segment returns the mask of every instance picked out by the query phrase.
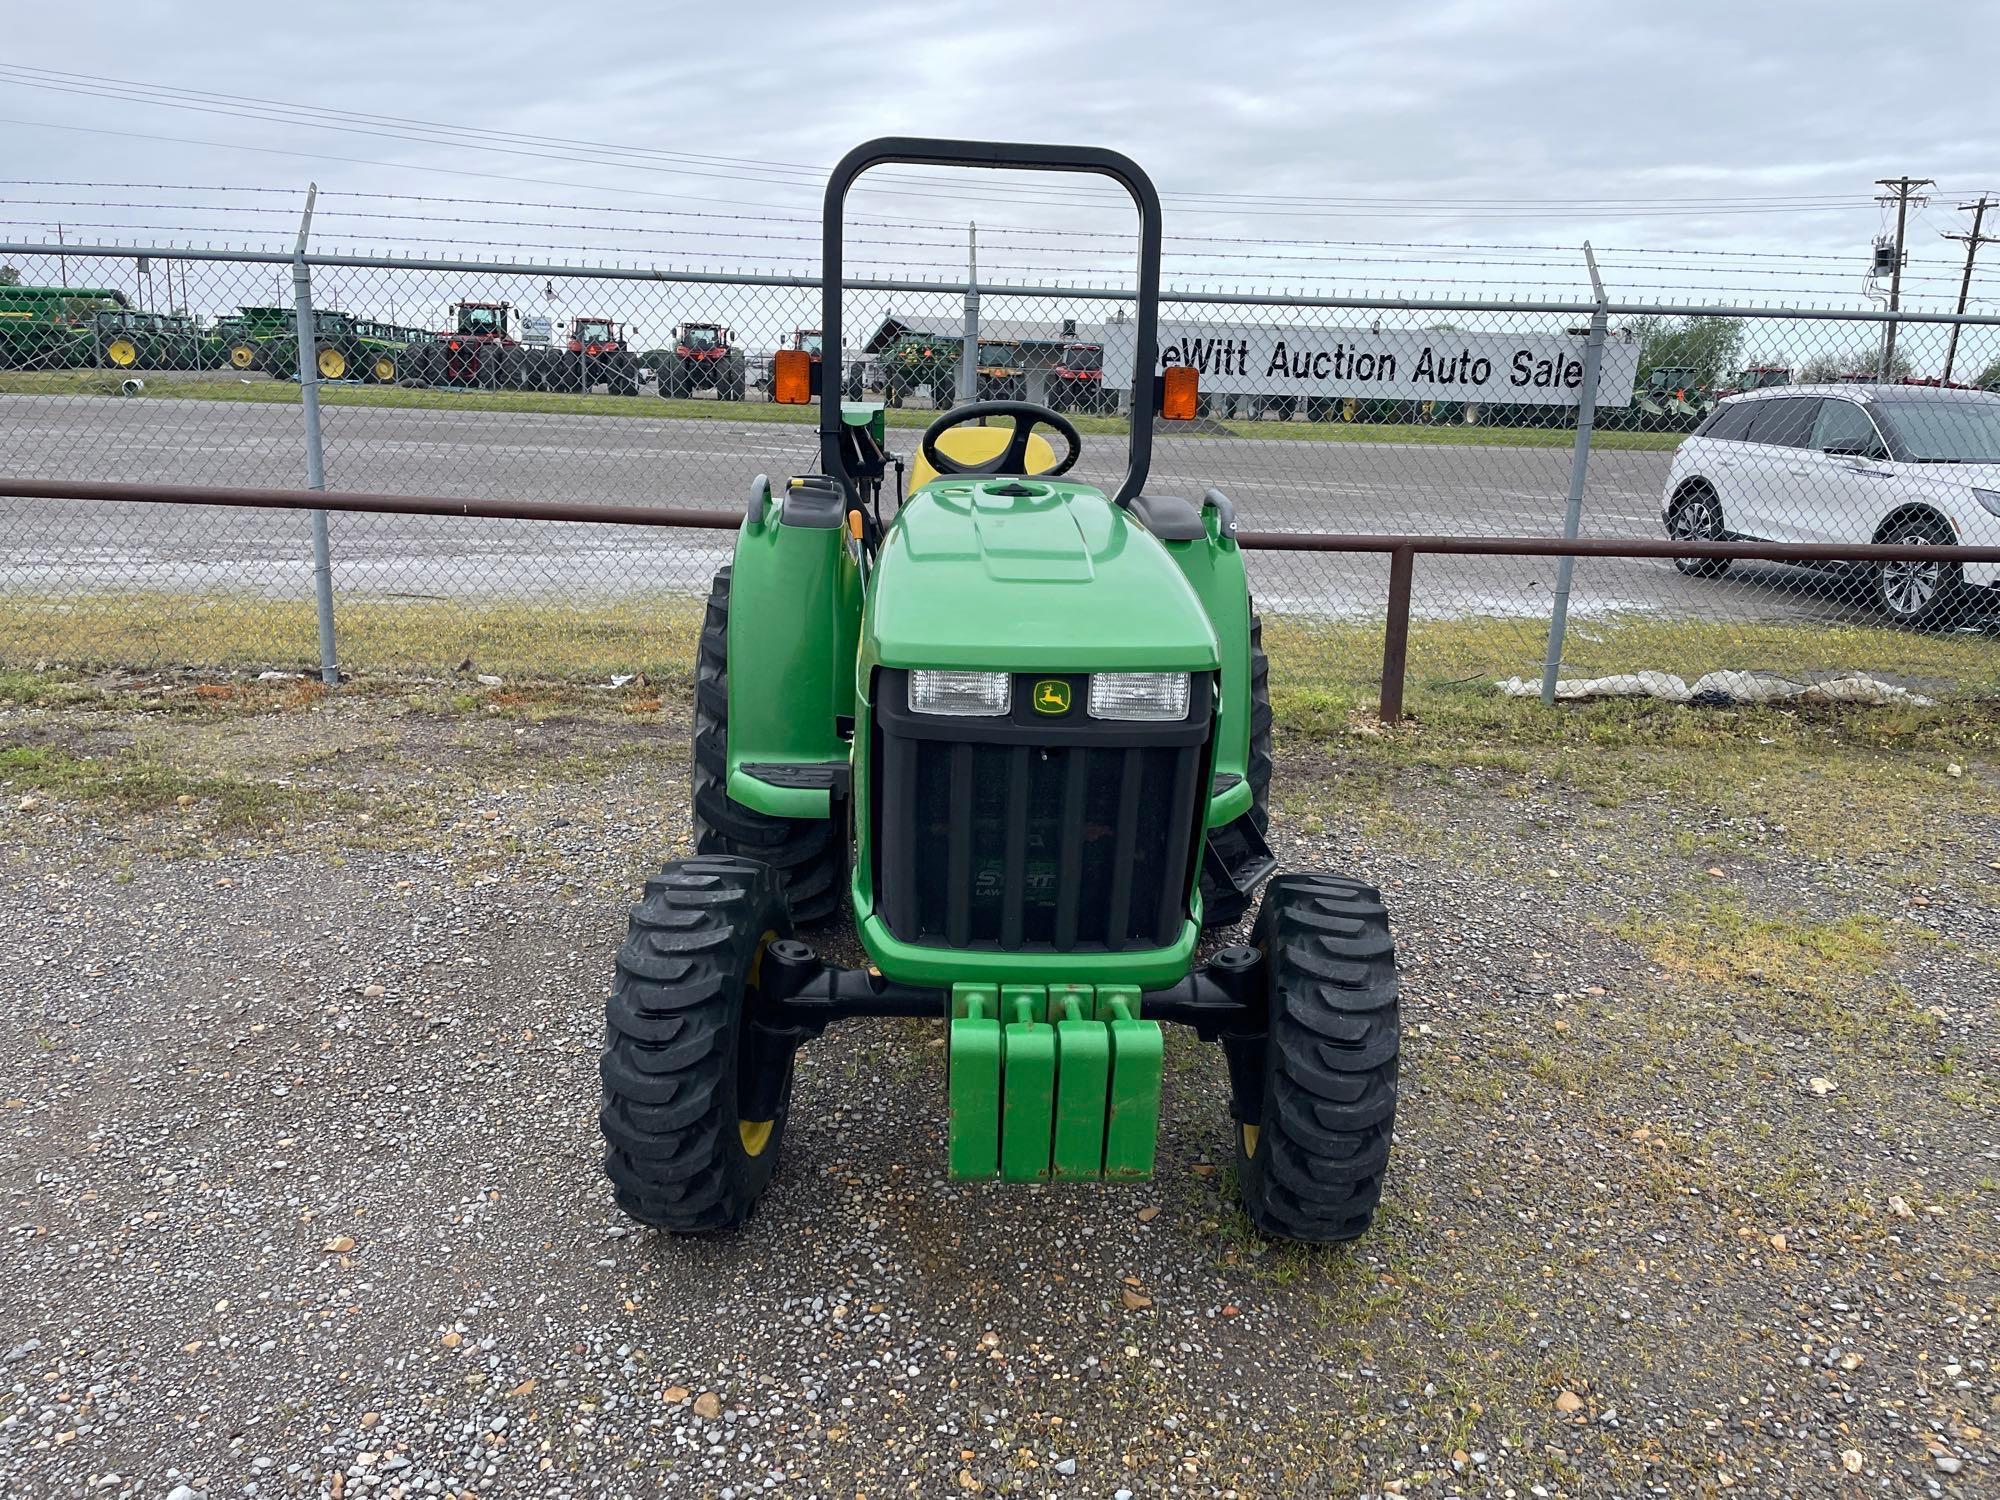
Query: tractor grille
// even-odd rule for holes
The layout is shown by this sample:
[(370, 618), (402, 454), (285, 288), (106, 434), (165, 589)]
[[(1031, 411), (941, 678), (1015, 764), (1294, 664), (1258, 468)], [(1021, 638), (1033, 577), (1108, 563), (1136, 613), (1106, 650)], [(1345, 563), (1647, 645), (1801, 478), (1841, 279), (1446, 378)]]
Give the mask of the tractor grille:
[(919, 944), (1029, 952), (1120, 951), (1165, 947), (1177, 938), (1186, 919), (1199, 853), (1213, 686), (1195, 692), (1188, 719), (1174, 724), (1106, 723), (1086, 716), (1087, 679), (1071, 677), (1073, 709), (1056, 720), (1034, 714), (1030, 693), (1045, 677), (1016, 676), (1012, 717), (986, 720), (912, 714), (907, 707), (907, 673), (884, 670), (877, 680), (872, 797), (876, 907), (895, 937)]

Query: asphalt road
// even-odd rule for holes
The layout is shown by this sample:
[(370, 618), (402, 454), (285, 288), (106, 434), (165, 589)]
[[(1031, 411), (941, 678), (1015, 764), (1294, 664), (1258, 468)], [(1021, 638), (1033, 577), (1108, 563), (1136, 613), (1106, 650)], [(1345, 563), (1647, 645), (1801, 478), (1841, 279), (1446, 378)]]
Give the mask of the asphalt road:
[[(811, 432), (803, 427), (734, 421), (329, 406), (324, 413), (326, 469), (333, 488), (431, 494), (738, 507), (752, 475), (803, 472), (812, 462)], [(1351, 443), (1175, 436), (1157, 443), (1151, 486), (1192, 496), (1215, 484), (1232, 495), (1245, 525), (1262, 529), (1546, 535), (1561, 528), (1570, 457), (1567, 448)], [(730, 546), (729, 534), (629, 532), (613, 528), (417, 518), (335, 516), (337, 587), (375, 597), (612, 597), (661, 589), (701, 589)], [(0, 500), (0, 588), (62, 590), (116, 587), (261, 591), (294, 598), (310, 586), (307, 520), (301, 515)], [(0, 396), (0, 474), (232, 485), (294, 485), (303, 482), (302, 413), (286, 405), (114, 397)], [(1626, 611), (1778, 618), (1841, 613), (1823, 574), (1742, 566), (1725, 582), (1686, 580), (1663, 562), (1604, 560), (1579, 565), (1573, 601), (1579, 614)], [(1264, 608), (1350, 616), (1380, 612), (1387, 566), (1380, 558), (1265, 554), (1252, 558), (1252, 583)], [(1549, 561), (1463, 558), (1421, 563), (1416, 608), (1423, 614), (1545, 615), (1554, 573)], [(1583, 518), (1586, 535), (1655, 537), (1667, 452), (1596, 452), (1592, 457)], [(1078, 474), (1107, 484), (1124, 472), (1122, 441), (1090, 438)], [(917, 433), (897, 431), (897, 446), (913, 453)]]

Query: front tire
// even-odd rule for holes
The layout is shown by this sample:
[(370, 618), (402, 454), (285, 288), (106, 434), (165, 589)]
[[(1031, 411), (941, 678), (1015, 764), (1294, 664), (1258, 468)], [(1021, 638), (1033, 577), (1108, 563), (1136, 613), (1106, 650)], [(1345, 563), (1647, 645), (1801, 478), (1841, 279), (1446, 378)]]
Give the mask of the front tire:
[(696, 670), (692, 773), (693, 832), (699, 853), (748, 857), (771, 867), (795, 924), (809, 926), (831, 918), (840, 907), (847, 867), (842, 808), (836, 806), (828, 819), (792, 819), (762, 813), (737, 803), (727, 796), (727, 733), (728, 703), (727, 628), (732, 569), (726, 565), (715, 576), (699, 643)]
[[(1870, 601), (1896, 625), (1913, 630), (1947, 629), (1958, 623), (1965, 613), (1965, 593), (1961, 564), (1945, 562), (1908, 561), (1878, 564), (1868, 573)], [(1927, 517), (1914, 517), (1885, 529), (1876, 541), (1890, 545), (1952, 545), (1956, 539), (1943, 521)]]
[(1265, 954), (1269, 1016), (1264, 1048), (1260, 1120), (1237, 1123), (1236, 1168), (1245, 1212), (1266, 1235), (1312, 1243), (1347, 1241), (1367, 1231), (1379, 1202), (1391, 1144), (1397, 1098), (1400, 1038), (1398, 977), (1387, 913), (1374, 886), (1326, 874), (1281, 874), (1269, 882), (1251, 941)]
[[(606, 1143), (605, 1167), (619, 1208), (635, 1220), (672, 1233), (701, 1234), (738, 1227), (749, 1218), (776, 1169), (789, 1104), (793, 1054), (782, 1052), (782, 1078), (752, 1078), (764, 1049), (746, 1045), (756, 1011), (762, 955), (771, 940), (789, 935), (789, 924), (773, 873), (753, 860), (697, 857), (674, 862), (648, 883), (641, 903), (632, 910), (607, 1009), (600, 1124)], [(754, 1097), (776, 1101), (768, 1119), (745, 1119), (743, 1101)]]

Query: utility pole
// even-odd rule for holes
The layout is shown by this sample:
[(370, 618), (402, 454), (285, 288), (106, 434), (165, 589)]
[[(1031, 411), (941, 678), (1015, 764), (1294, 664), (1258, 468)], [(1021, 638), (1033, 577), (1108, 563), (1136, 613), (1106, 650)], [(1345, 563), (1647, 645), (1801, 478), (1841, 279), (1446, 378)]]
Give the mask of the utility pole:
[[(1892, 315), (1900, 308), (1900, 279), (1905, 257), (1905, 236), (1908, 207), (1917, 189), (1934, 185), (1933, 179), (1916, 179), (1905, 176), (1900, 178), (1878, 179), (1878, 184), (1892, 191), (1877, 197), (1877, 202), (1897, 204), (1895, 245), (1895, 260), (1892, 267), (1889, 300), (1889, 309)], [(1897, 336), (1897, 323), (1892, 316), (1885, 326), (1885, 334), (1878, 378), (1886, 382), (1893, 379), (1893, 365)], [(1918, 198), (1920, 206), (1926, 200)]]
[[(1972, 210), (1975, 215), (1971, 231), (1967, 234), (1943, 234), (1947, 240), (1963, 240), (1967, 245), (1965, 266), (1955, 311), (1961, 315), (1966, 311), (1977, 251), (1982, 243), (2000, 243), (2000, 237), (1983, 236), (1981, 232), (1985, 211), (1995, 203), (1989, 196), (1983, 195), (1973, 203), (1959, 205), (1960, 211)], [(1942, 378), (1948, 384), (1953, 372), (1961, 325), (1954, 323), (1951, 327)]]

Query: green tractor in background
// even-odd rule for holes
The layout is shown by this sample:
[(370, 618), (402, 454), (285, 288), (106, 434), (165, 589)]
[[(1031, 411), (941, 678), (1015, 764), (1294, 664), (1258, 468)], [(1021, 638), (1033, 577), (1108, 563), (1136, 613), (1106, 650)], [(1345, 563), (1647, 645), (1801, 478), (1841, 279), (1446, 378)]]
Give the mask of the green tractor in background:
[(295, 313), (291, 307), (239, 306), (237, 313), (218, 321), (223, 332), (223, 367), (238, 373), (266, 372), (276, 378), (288, 378), (297, 374), (297, 338)]
[[(699, 644), (692, 760), (694, 852), (648, 881), (618, 957), (601, 1072), (607, 1174), (627, 1215), (672, 1233), (722, 1231), (745, 1222), (772, 1178), (791, 1116), (796, 1051), (841, 1018), (926, 1017), (945, 1032), (950, 1176), (1018, 1182), (1146, 1178), (1154, 1169), (1166, 1023), (1220, 1043), (1228, 1063), (1237, 1179), (1248, 1215), (1266, 1233), (1308, 1241), (1346, 1240), (1366, 1230), (1382, 1191), (1397, 1095), (1399, 989), (1389, 921), (1375, 888), (1342, 875), (1278, 873), (1265, 841), (1272, 767), (1267, 671), (1229, 499), (1212, 488), (1200, 503), (1149, 492), (1161, 215), (1153, 184), (1129, 158), (1100, 149), (889, 138), (850, 151), (826, 189), (822, 324), (826, 348), (840, 348), (843, 211), (852, 181), (880, 163), (1099, 172), (1124, 185), (1139, 209), (1141, 236), (1129, 470), (1114, 493), (1064, 478), (1083, 446), (1066, 416), (1022, 401), (976, 403), (941, 413), (923, 434), (908, 497), (886, 518), (883, 408), (819, 400), (819, 470), (781, 485), (754, 479), (731, 563), (716, 575)], [(869, 966), (840, 967), (795, 935), (849, 909)], [(1195, 961), (1203, 933), (1236, 924), (1263, 891), (1250, 936)], [(780, 366), (773, 387), (805, 392), (805, 370)]]
[(908, 332), (899, 336), (879, 357), (884, 373), (884, 395), (888, 407), (899, 408), (914, 395), (928, 394), (939, 411), (952, 405), (957, 375), (960, 340), (923, 332)]
[[(435, 336), (423, 330), (364, 319), (337, 309), (315, 309), (313, 315), (315, 339), (315, 372), (319, 380), (394, 384), (408, 376), (412, 363), (411, 350), (426, 348)], [(277, 379), (293, 379), (298, 375), (298, 345), (296, 315), (291, 307), (242, 307), (235, 314), (217, 321), (221, 367), (243, 373), (261, 371)]]
[(191, 316), (120, 308), (98, 310), (93, 316), (92, 330), (96, 365), (121, 372), (135, 370), (160, 371), (169, 370), (192, 371), (211, 367), (203, 362), (210, 356), (200, 324)]
[(99, 362), (94, 320), (99, 311), (126, 309), (126, 295), (112, 288), (53, 287), (0, 283), (0, 370), (48, 370), (82, 368)]

